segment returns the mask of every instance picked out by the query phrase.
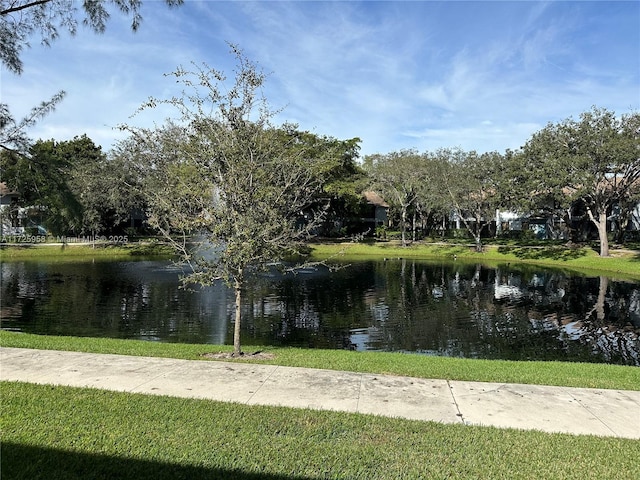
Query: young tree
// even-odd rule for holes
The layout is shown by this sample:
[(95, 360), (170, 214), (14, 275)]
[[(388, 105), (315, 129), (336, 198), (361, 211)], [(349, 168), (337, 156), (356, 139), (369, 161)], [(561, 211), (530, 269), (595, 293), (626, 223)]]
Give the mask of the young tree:
[(532, 191), (550, 193), (555, 197), (562, 197), (565, 202), (580, 200), (584, 203), (588, 217), (597, 229), (600, 243), (600, 256), (608, 256), (607, 218), (614, 205), (624, 208), (630, 208), (630, 200), (637, 197), (640, 190), (640, 114), (633, 113), (616, 117), (614, 112), (594, 107), (590, 111), (582, 113), (579, 120), (568, 119), (556, 124), (550, 124), (533, 136), (524, 147), (524, 152), (531, 167), (530, 174), (536, 185)]
[[(234, 354), (241, 355), (240, 333), (242, 296), (250, 277), (271, 263), (300, 252), (303, 242), (318, 223), (320, 212), (309, 209), (323, 185), (318, 172), (324, 170), (327, 163), (341, 161), (324, 152), (318, 157), (318, 152), (301, 142), (299, 134), (291, 125), (276, 127), (271, 123), (275, 114), (261, 94), (265, 76), (255, 63), (247, 59), (241, 50), (232, 45), (231, 49), (237, 61), (234, 80), (230, 85), (224, 73), (204, 65), (189, 71), (180, 68), (171, 75), (186, 88), (181, 96), (166, 100), (150, 99), (142, 108), (153, 108), (161, 103), (176, 107), (180, 115), (168, 129), (152, 131), (126, 127), (152, 158), (159, 138), (164, 138), (156, 168), (162, 171), (152, 173), (167, 180), (161, 193), (173, 199), (163, 202), (155, 197), (151, 220), (172, 242), (193, 269), (184, 281), (206, 285), (220, 279), (234, 289), (235, 299)], [(174, 238), (173, 233), (205, 235), (211, 247), (209, 253), (201, 256)]]

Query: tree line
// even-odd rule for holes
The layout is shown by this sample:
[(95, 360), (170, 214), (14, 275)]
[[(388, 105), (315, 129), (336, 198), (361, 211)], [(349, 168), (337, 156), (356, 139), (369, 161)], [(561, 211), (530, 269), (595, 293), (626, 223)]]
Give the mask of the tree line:
[[(292, 174), (287, 186), (300, 190), (314, 190), (312, 201), (300, 206), (290, 199), (293, 214), (299, 224), (321, 212), (321, 223), (313, 223), (314, 233), (333, 237), (372, 229), (357, 220), (368, 214), (362, 192), (369, 189), (378, 192), (390, 206), (388, 228), (397, 229), (403, 245), (426, 236), (446, 236), (463, 229), (481, 250), (483, 237), (505, 234), (496, 211), (509, 212), (546, 222), (549, 236), (582, 240), (591, 229), (601, 242), (601, 255), (608, 255), (608, 238), (614, 212), (615, 239), (622, 244), (640, 200), (640, 121), (638, 113), (616, 116), (613, 112), (595, 107), (577, 118), (545, 126), (531, 137), (520, 150), (482, 153), (453, 148), (424, 152), (409, 149), (359, 157), (360, 139), (341, 140), (300, 130), (294, 125), (267, 128), (250, 121), (256, 132), (253, 140), (268, 149), (263, 155), (287, 158), (287, 165), (276, 165)], [(12, 191), (19, 192), (19, 199), (4, 216), (17, 225), (18, 208), (27, 208), (27, 225), (41, 225), (54, 235), (153, 234), (161, 233), (191, 235), (199, 228), (186, 220), (198, 217), (214, 195), (202, 183), (199, 171), (189, 162), (185, 149), (215, 158), (211, 143), (195, 137), (209, 130), (220, 138), (215, 121), (186, 126), (173, 121), (154, 129), (130, 129), (131, 135), (106, 153), (84, 134), (69, 141), (37, 140), (24, 154), (10, 149), (0, 152), (2, 179)], [(251, 202), (253, 210), (276, 199), (254, 192)], [(250, 174), (245, 166), (233, 165), (241, 182)], [(307, 169), (304, 176), (295, 170), (301, 161)], [(234, 176), (227, 170), (226, 181)]]
[(396, 209), (403, 243), (407, 243), (407, 232), (411, 232), (411, 239), (415, 240), (416, 232), (430, 231), (439, 227), (446, 229), (448, 219), (455, 218), (474, 240), (478, 249), (482, 248), (482, 237), (490, 226), (494, 227), (493, 235), (500, 233), (501, 223), (496, 217), (496, 211), (511, 212), (521, 217), (539, 219), (551, 230), (550, 237), (584, 240), (592, 227), (599, 238), (601, 256), (609, 256), (608, 235), (613, 218), (618, 242), (624, 242), (625, 231), (632, 226), (632, 218), (640, 203), (640, 114), (636, 112), (619, 115), (606, 109), (594, 107), (580, 115), (578, 119), (569, 118), (556, 123), (550, 123), (532, 135), (520, 149), (482, 153), (453, 148), (421, 153), (409, 150), (365, 157), (363, 166), (373, 183)]

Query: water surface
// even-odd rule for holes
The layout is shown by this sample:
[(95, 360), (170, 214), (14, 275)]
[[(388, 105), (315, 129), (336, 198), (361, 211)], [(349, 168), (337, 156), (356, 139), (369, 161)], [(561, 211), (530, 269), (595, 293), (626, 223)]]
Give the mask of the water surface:
[[(256, 280), (244, 295), (242, 335), (244, 344), (285, 345), (321, 348), (414, 352), (423, 354), (475, 358), (587, 361), (640, 365), (640, 284), (601, 277), (569, 276), (557, 270), (526, 266), (485, 267), (481, 265), (394, 260), (358, 262), (333, 273), (325, 269), (307, 269), (296, 275), (271, 272)], [(105, 261), (69, 263), (39, 261), (1, 263), (1, 328), (32, 333), (142, 339), (158, 341), (220, 344), (232, 342), (234, 299), (232, 292), (221, 283), (205, 288), (184, 289), (179, 279), (182, 271), (167, 261)]]

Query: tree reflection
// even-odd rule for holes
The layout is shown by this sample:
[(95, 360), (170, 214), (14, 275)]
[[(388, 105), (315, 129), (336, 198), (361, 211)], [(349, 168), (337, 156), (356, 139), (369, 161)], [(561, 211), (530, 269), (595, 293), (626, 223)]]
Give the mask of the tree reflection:
[[(460, 262), (432, 262), (399, 259), (373, 262), (358, 262), (336, 272), (320, 269), (294, 275), (271, 272), (256, 281), (248, 291), (243, 307), (245, 318), (243, 336), (245, 344), (288, 345), (321, 348), (397, 351), (474, 358), (486, 358), (588, 361), (640, 365), (640, 285), (604, 277), (568, 276), (560, 271), (529, 266), (504, 265), (494, 268)], [(188, 292), (180, 287), (179, 274), (170, 264), (157, 262), (35, 263), (1, 263), (2, 328), (45, 334), (100, 336), (198, 343), (231, 343), (230, 328), (233, 311), (233, 295), (221, 284)]]

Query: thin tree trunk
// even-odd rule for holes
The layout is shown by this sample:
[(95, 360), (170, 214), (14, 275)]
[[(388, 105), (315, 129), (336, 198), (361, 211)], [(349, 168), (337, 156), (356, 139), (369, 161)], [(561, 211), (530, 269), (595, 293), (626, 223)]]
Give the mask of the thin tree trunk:
[(406, 239), (406, 215), (407, 211), (405, 206), (402, 207), (401, 222), (401, 233), (402, 245), (403, 247), (407, 246)]
[(416, 213), (415, 209), (414, 209), (412, 217), (412, 242), (414, 242), (415, 244), (416, 238), (416, 221), (417, 221), (416, 217)]
[(235, 295), (235, 311), (234, 334), (234, 355), (242, 355), (240, 338), (241, 314), (241, 304), (242, 296), (241, 281), (236, 280), (234, 285)]

